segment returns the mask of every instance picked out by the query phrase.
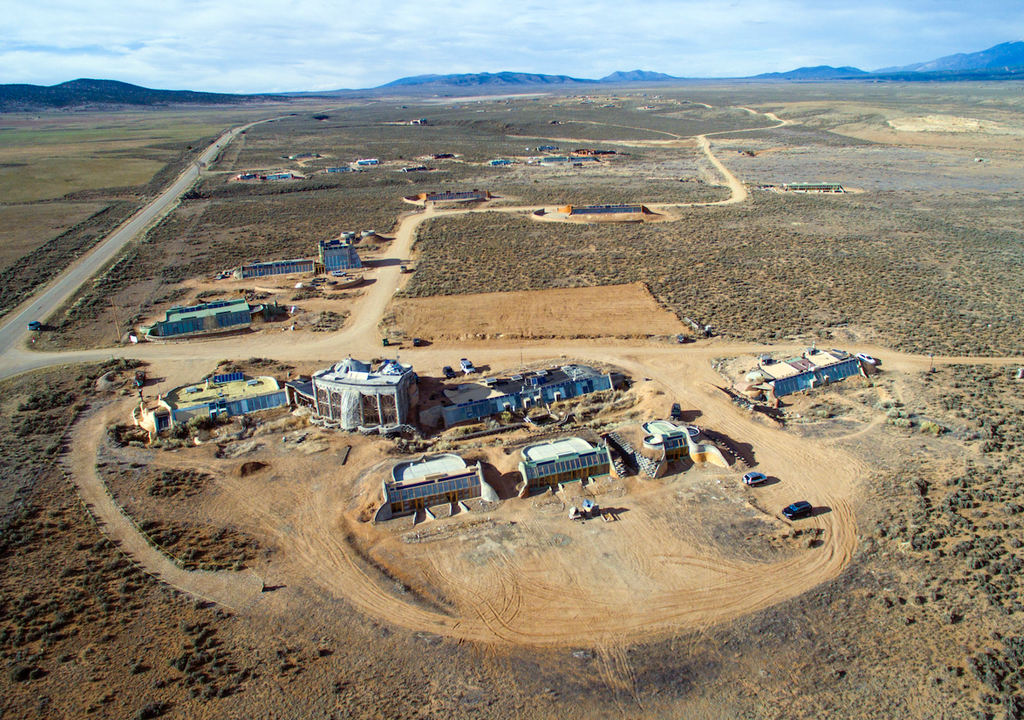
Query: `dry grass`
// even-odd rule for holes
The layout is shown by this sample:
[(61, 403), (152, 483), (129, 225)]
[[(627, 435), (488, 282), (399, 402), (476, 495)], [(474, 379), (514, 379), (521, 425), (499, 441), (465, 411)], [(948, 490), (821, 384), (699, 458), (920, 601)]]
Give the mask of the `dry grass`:
[(958, 354), (1011, 354), (1024, 340), (1019, 318), (1024, 312), (1024, 263), (1018, 250), (1024, 240), (1009, 220), (1012, 209), (987, 198), (964, 197), (940, 216), (902, 196), (815, 197), (759, 193), (743, 206), (687, 209), (678, 223), (638, 226), (590, 226), (540, 225), (524, 218), (481, 215), (433, 220), (420, 229), (418, 270), (405, 292), (412, 297), (647, 282), (656, 298), (681, 315), (709, 321), (719, 332), (762, 342), (810, 333), (826, 338), (851, 326), (874, 329), (882, 341), (907, 351)]
[(99, 203), (71, 203), (55, 202), (48, 203), (13, 205), (0, 205), (0, 270), (6, 269), (20, 258), (43, 245), (99, 211), (105, 206)]

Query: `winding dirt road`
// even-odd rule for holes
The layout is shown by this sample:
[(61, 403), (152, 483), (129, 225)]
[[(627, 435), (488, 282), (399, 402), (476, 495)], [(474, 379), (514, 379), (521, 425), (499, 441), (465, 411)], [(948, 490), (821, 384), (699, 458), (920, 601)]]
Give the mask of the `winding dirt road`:
[(256, 599), (263, 590), (262, 582), (251, 572), (183, 570), (161, 551), (149, 543), (136, 524), (115, 501), (96, 470), (96, 453), (109, 424), (121, 420), (130, 409), (130, 404), (119, 403), (109, 406), (98, 413), (83, 418), (76, 425), (71, 435), (71, 452), (62, 461), (84, 504), (96, 520), (101, 532), (128, 557), (151, 575), (171, 586), (206, 600), (234, 609), (242, 608)]
[[(677, 537), (660, 509), (669, 496), (652, 491), (632, 504), (629, 519), (585, 536), (593, 526), (573, 526), (575, 553), (494, 551), (485, 564), (472, 565), (459, 553), (441, 554), (425, 563), (428, 579), (452, 599), (452, 613), (398, 595), (344, 543), (338, 523), (345, 505), (338, 489), (327, 488), (298, 497), (268, 497), (248, 504), (254, 513), (276, 501), (288, 508), (288, 562), (304, 569), (306, 576), (366, 612), (400, 626), (474, 641), (566, 646), (595, 638), (614, 666), (614, 648), (624, 639), (663, 636), (685, 629), (699, 629), (761, 609), (807, 591), (838, 574), (849, 561), (856, 544), (855, 494), (868, 468), (833, 444), (803, 439), (759, 423), (739, 411), (713, 385), (721, 380), (709, 365), (711, 358), (763, 350), (762, 346), (705, 341), (686, 346), (608, 341), (520, 341), (486, 344), (472, 349), (476, 362), (499, 368), (560, 356), (611, 363), (639, 378), (646, 378), (687, 407), (699, 408), (716, 430), (754, 447), (759, 470), (786, 480), (758, 491), (755, 507), (777, 508), (803, 496), (823, 510), (801, 526), (820, 530), (821, 545), (772, 562), (756, 562), (719, 553), (712, 543)], [(491, 207), (451, 210), (427, 209), (406, 215), (375, 278), (353, 311), (354, 321), (344, 330), (293, 345), (289, 335), (270, 330), (221, 340), (49, 354), (8, 346), (2, 354), (0, 378), (43, 367), (126, 355), (149, 361), (162, 370), (196, 362), (257, 356), (295, 361), (379, 354), (378, 323), (404, 279), (399, 266), (409, 258), (419, 224), (433, 218), (483, 212), (529, 213), (537, 207)], [(261, 582), (249, 573), (185, 572), (148, 543), (113, 500), (95, 469), (96, 451), (109, 420), (127, 410), (116, 404), (103, 413), (83, 418), (73, 432), (69, 465), (75, 486), (110, 538), (151, 573), (175, 587), (230, 607), (244, 607), (260, 594)], [(549, 547), (548, 531), (523, 503), (505, 503), (496, 513), (514, 524), (526, 547)], [(1018, 358), (929, 358), (902, 354), (879, 348), (865, 348), (895, 370), (921, 369), (929, 362), (1019, 362)], [(732, 191), (729, 199), (712, 204), (741, 203), (747, 198), (746, 189), (713, 154), (707, 136), (698, 136), (697, 143)], [(416, 366), (439, 369), (463, 350), (457, 345), (438, 345), (416, 351)], [(614, 554), (622, 577), (595, 577), (578, 549)], [(266, 513), (257, 520), (272, 533), (279, 521)], [(225, 482), (225, 492), (247, 492), (233, 479)], [(770, 350), (802, 349), (776, 345)]]

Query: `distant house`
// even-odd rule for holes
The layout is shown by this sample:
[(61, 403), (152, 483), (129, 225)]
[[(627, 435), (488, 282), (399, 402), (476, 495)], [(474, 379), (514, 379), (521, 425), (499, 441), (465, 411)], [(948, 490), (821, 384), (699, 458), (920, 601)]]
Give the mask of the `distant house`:
[(498, 159), (493, 159), (488, 162), (488, 165), (493, 166), (508, 166), (513, 164), (513, 161), (506, 159), (500, 158), (496, 158)]
[(745, 377), (748, 381), (761, 384), (755, 387), (766, 389), (770, 398), (777, 399), (799, 391), (808, 390), (842, 380), (855, 375), (862, 374), (861, 361), (856, 357), (839, 350), (822, 350), (811, 347), (807, 349), (800, 357), (781, 362), (763, 361)]
[(424, 118), (419, 119), (415, 119), (410, 121), (410, 125), (419, 126), (428, 125), (428, 120)]
[(243, 173), (236, 175), (235, 179), (241, 181), (255, 180), (258, 179), (258, 175), (255, 173)]
[(358, 159), (355, 164), (360, 167), (377, 166), (381, 164), (379, 159), (375, 158), (367, 158), (363, 159)]
[(326, 168), (326, 173), (335, 173), (352, 172), (351, 168), (346, 166), (340, 166), (336, 167), (330, 167)]
[(321, 240), (318, 245), (319, 262), (323, 267), (325, 272), (356, 269), (362, 267), (360, 258), (354, 246), (345, 240), (333, 239), (329, 241)]
[(580, 206), (570, 205), (559, 208), (559, 212), (569, 215), (596, 215), (619, 214), (649, 214), (650, 210), (645, 206), (641, 204), (608, 204), (604, 205)]
[(173, 307), (166, 311), (164, 320), (141, 327), (142, 336), (149, 338), (184, 338), (248, 328), (252, 321), (252, 309), (245, 299), (233, 299), (200, 304), (186, 307)]
[(421, 172), (428, 172), (429, 168), (425, 166), (422, 165), (418, 166), (412, 166), (406, 167), (401, 169), (400, 172), (406, 173)]
[(315, 262), (311, 259), (292, 259), (255, 263), (248, 265), (244, 265), (236, 269), (233, 274), (236, 279), (244, 279), (280, 275), (311, 273), (315, 272)]
[(277, 173), (272, 173), (265, 176), (265, 179), (269, 181), (276, 181), (293, 179), (293, 174), (289, 172), (279, 172)]
[(470, 191), (451, 191), (418, 193), (418, 194), (404, 197), (405, 201), (412, 203), (457, 203), (481, 201), (485, 201), (489, 200), (493, 197), (489, 191), (475, 189)]
[(791, 192), (816, 193), (845, 193), (843, 186), (838, 183), (790, 183), (782, 185), (784, 189)]

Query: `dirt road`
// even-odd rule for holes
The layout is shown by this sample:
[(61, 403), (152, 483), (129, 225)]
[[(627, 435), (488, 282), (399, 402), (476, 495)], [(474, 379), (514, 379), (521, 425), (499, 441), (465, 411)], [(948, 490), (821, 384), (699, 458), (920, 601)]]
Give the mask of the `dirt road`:
[(96, 453), (108, 425), (123, 418), (131, 404), (118, 403), (80, 421), (71, 436), (72, 452), (64, 459), (65, 467), (83, 502), (95, 519), (104, 535), (124, 553), (153, 576), (177, 589), (229, 608), (241, 608), (255, 600), (262, 592), (262, 583), (252, 572), (232, 572), (186, 571), (177, 566), (168, 556), (148, 543), (138, 527), (115, 501), (96, 471)]
[(104, 241), (61, 275), (41, 294), (28, 301), (9, 315), (7, 320), (0, 330), (0, 355), (19, 344), (28, 332), (27, 325), (29, 321), (44, 321), (75, 293), (77, 289), (94, 275), (130, 241), (154, 222), (169, 212), (200, 174), (200, 163), (207, 164), (240, 133), (259, 122), (234, 128), (223, 134), (207, 148), (197, 161), (189, 166), (170, 187), (116, 230)]

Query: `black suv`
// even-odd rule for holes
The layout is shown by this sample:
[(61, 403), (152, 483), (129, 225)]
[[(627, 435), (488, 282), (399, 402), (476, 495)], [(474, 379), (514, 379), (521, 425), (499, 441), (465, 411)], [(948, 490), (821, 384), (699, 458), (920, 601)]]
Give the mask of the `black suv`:
[(448, 379), (453, 379), (457, 377), (456, 373), (451, 366), (445, 366), (442, 370), (444, 377)]
[(788, 520), (795, 520), (810, 516), (814, 507), (808, 501), (798, 501), (783, 509), (783, 513)]
[(682, 412), (680, 403), (675, 403), (671, 406), (670, 417), (673, 420), (682, 420)]

